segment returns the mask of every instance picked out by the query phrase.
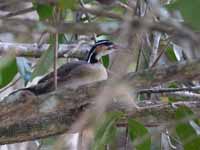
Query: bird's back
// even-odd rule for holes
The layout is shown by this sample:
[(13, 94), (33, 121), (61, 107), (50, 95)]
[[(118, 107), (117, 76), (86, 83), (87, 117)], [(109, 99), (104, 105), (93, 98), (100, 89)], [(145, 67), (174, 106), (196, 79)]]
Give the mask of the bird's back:
[[(91, 64), (85, 61), (75, 61), (73, 62), (67, 63), (58, 68), (57, 80), (58, 82), (58, 88), (63, 88), (63, 87), (67, 88), (68, 87), (73, 87), (71, 88), (77, 87), (81, 85), (103, 80), (107, 79), (107, 74), (106, 70), (103, 65), (99, 63), (93, 64)], [(37, 85), (30, 87), (27, 89), (38, 95), (53, 91), (54, 89), (54, 74), (55, 73), (51, 72), (39, 81)]]

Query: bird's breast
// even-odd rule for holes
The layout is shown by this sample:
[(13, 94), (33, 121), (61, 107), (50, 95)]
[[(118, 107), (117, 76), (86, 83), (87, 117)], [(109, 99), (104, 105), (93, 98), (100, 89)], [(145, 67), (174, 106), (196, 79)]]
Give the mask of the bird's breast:
[(108, 76), (106, 69), (103, 65), (99, 63), (92, 64), (86, 63), (88, 64), (83, 64), (77, 67), (75, 68), (77, 69), (72, 70), (66, 78), (65, 83), (63, 81), (63, 84), (65, 84), (65, 87), (70, 87), (77, 88), (77, 87), (85, 84), (89, 84), (95, 82), (105, 80), (109, 77)]

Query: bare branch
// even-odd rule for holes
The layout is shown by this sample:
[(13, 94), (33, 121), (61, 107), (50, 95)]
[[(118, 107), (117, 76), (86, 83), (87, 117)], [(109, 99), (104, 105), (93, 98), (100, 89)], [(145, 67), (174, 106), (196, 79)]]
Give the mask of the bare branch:
[(22, 10), (19, 10), (15, 12), (11, 12), (6, 15), (0, 17), (3, 18), (14, 17), (15, 16), (27, 13), (34, 11), (34, 7), (29, 7), (31, 8), (26, 8)]
[(168, 93), (173, 92), (188, 91), (192, 91), (190, 92), (199, 91), (200, 90), (200, 86), (194, 86), (196, 87), (191, 87), (177, 88), (155, 88), (147, 89), (143, 89), (138, 92), (142, 93)]
[(105, 11), (105, 9), (97, 8), (82, 7), (81, 7), (76, 10), (86, 13), (88, 13), (98, 16), (111, 18), (119, 20), (123, 20), (123, 16), (119, 15), (121, 14), (112, 13), (114, 12)]
[[(7, 53), (11, 51), (14, 51), (17, 57), (18, 56), (32, 57), (36, 57), (36, 58), (41, 56), (43, 52), (47, 50), (49, 46), (49, 44), (43, 44), (40, 46), (36, 44), (15, 43), (10, 43), (0, 42), (0, 55)], [(87, 52), (90, 50), (91, 46), (88, 42), (79, 41), (81, 46), (80, 45), (77, 49), (77, 45), (79, 45), (79, 43), (69, 44), (61, 44), (59, 45), (58, 56), (60, 57), (64, 57), (64, 55), (66, 55), (70, 57), (75, 57), (83, 59)]]
[[(8, 32), (21, 33), (26, 34), (31, 32), (29, 31), (36, 32), (40, 32), (47, 31), (51, 33), (70, 33), (87, 34), (91, 33), (102, 34), (110, 34), (117, 35), (119, 32), (120, 28), (119, 26), (115, 26), (114, 27), (112, 23), (104, 23), (100, 24), (96, 23), (61, 23), (57, 26), (54, 26), (44, 22), (41, 22), (32, 20), (12, 19), (4, 19), (0, 25), (0, 32)], [(190, 30), (181, 26), (176, 26), (176, 25), (165, 22), (153, 22), (147, 19), (134, 18), (132, 22), (132, 25), (135, 30), (142, 30), (157, 31), (178, 37), (181, 39), (183, 38), (188, 40), (193, 44), (197, 46), (199, 46), (199, 36)], [(21, 27), (17, 28), (15, 28), (19, 26)], [(40, 27), (39, 29), (37, 28)]]

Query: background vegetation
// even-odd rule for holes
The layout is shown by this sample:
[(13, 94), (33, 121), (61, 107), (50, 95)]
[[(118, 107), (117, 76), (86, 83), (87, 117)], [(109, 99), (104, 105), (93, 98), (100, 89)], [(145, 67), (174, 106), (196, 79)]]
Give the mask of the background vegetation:
[[(1, 97), (0, 108), (0, 144), (12, 144), (1, 146), (1, 149), (29, 149), (86, 149), (107, 150), (111, 149), (164, 150), (178, 149), (191, 150), (200, 150), (200, 109), (200, 87), (199, 83), (200, 73), (199, 45), (200, 37), (199, 33), (200, 27), (200, 0), (194, 0), (92, 0), (36, 0), (30, 1), (18, 0), (2, 1), (0, 3), (0, 74), (0, 93)], [(102, 39), (108, 39), (121, 45), (122, 50), (115, 55), (102, 57), (102, 62), (109, 72), (109, 80), (84, 86), (77, 89), (58, 89), (53, 92), (41, 95), (35, 95), (25, 90), (18, 92), (12, 92), (16, 89), (22, 89), (40, 76), (52, 71), (56, 74), (56, 67), (73, 60), (84, 60), (88, 51), (95, 42)], [(74, 131), (79, 133), (79, 138), (75, 135), (66, 134)], [(55, 102), (60, 106), (52, 109)], [(57, 83), (54, 79), (55, 87), (57, 87)], [(17, 142), (25, 143), (13, 144)]]

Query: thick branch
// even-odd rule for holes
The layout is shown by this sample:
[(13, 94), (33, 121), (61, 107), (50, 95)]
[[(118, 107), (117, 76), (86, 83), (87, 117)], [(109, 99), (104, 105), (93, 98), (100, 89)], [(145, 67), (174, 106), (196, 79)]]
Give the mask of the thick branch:
[[(48, 49), (49, 45), (50, 44), (44, 44), (41, 46), (40, 47), (36, 44), (32, 44), (16, 43), (7, 43), (3, 42), (5, 43), (0, 43), (0, 55), (13, 51), (15, 52), (16, 56), (34, 57), (40, 57), (43, 52)], [(87, 43), (81, 44), (78, 48), (77, 46), (78, 44), (77, 43), (73, 44), (60, 44), (59, 47), (59, 57), (63, 57), (65, 55), (63, 54), (70, 56), (68, 57), (72, 57), (83, 58), (87, 52), (88, 52), (91, 47), (92, 46)]]
[(200, 59), (190, 62), (183, 62), (168, 66), (162, 66), (158, 68), (152, 69), (149, 70), (149, 69), (135, 73), (130, 73), (126, 76), (122, 80), (129, 83), (126, 83), (132, 87), (139, 88), (141, 89), (141, 87), (147, 88), (151, 86), (155, 86), (161, 84), (161, 83), (177, 81), (182, 81), (187, 80), (198, 79), (200, 78), (199, 74), (200, 76), (199, 70), (200, 72)]
[[(31, 91), (25, 90), (18, 91), (8, 96), (4, 101), (0, 103), (0, 116), (1, 120), (0, 125), (0, 144), (10, 143), (17, 142), (45, 137), (61, 133), (68, 131), (73, 124), (84, 111), (90, 106), (95, 103), (94, 99), (97, 95), (100, 89), (108, 86), (112, 88), (116, 87), (122, 83), (126, 83), (134, 89), (135, 88), (149, 87), (162, 82), (176, 81), (196, 79), (200, 78), (200, 59), (189, 63), (174, 64), (176, 65), (159, 68), (156, 68), (152, 70), (146, 70), (141, 72), (135, 73), (130, 73), (122, 78), (119, 82), (112, 84), (106, 85), (107, 82), (105, 81), (88, 85), (82, 86), (77, 89), (60, 89), (52, 93), (49, 93), (45, 95), (41, 95), (35, 96)], [(141, 116), (147, 116), (152, 115), (158, 117), (157, 119), (162, 120), (169, 119), (173, 119), (173, 110), (170, 106), (165, 104), (162, 109), (157, 109), (162, 107), (159, 106), (153, 107), (148, 107), (132, 114), (134, 117)], [(113, 102), (114, 110), (121, 110), (122, 107)], [(188, 106), (200, 108), (199, 102), (195, 102), (195, 105), (190, 105)], [(199, 109), (197, 109), (197, 114), (199, 114)]]
[[(21, 33), (25, 34), (30, 33), (31, 30), (33, 34), (34, 33), (37, 32), (35, 33), (46, 31), (53, 33), (59, 32), (60, 33), (68, 33), (87, 34), (91, 33), (104, 34), (109, 34), (118, 35), (118, 31), (120, 30), (120, 26), (115, 26), (114, 27), (112, 23), (104, 23), (100, 24), (96, 23), (59, 23), (59, 25), (53, 26), (47, 23), (32, 20), (12, 19), (4, 19), (3, 21), (2, 19), (2, 23), (0, 26), (0, 32), (8, 32)], [(165, 22), (153, 22), (147, 19), (142, 19), (134, 18), (132, 22), (132, 25), (135, 30), (142, 30), (157, 31), (178, 37), (181, 39), (183, 38), (188, 40), (193, 44), (196, 46), (199, 46), (199, 36), (190, 30), (181, 26), (176, 26), (172, 24)]]

